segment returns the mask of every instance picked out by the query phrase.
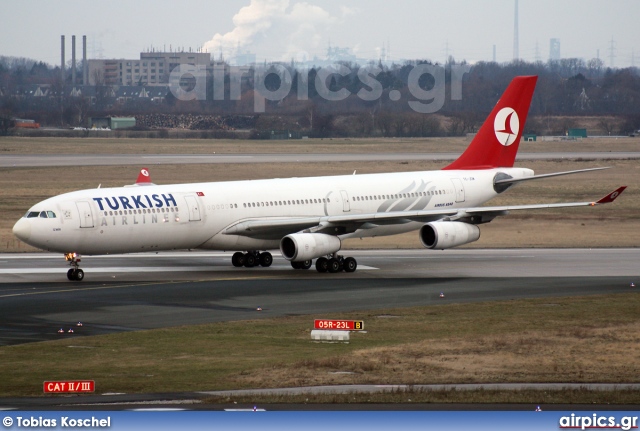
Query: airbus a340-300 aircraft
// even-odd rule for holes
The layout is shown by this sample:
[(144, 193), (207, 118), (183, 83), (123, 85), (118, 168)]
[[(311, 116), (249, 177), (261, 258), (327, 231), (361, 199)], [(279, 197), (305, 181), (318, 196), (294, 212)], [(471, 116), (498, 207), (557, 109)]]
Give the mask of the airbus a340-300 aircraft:
[(66, 193), (43, 201), (33, 206), (14, 226), (13, 233), (25, 243), (46, 250), (64, 253), (71, 267), (66, 274), (70, 280), (83, 280), (84, 272), (79, 268), (80, 256), (179, 249), (202, 249), (234, 251), (232, 262), (235, 267), (270, 266), (273, 260), (269, 250), (278, 248), (294, 269), (309, 269), (314, 258), (318, 272), (356, 271), (357, 263), (354, 258), (339, 255), (342, 239), (390, 235), (416, 230), (424, 247), (431, 249), (445, 249), (477, 241), (480, 235), (479, 225), (514, 210), (566, 207), (590, 206), (612, 202), (626, 187), (621, 187), (597, 201), (513, 206), (479, 207), (518, 182), (603, 168), (535, 175), (532, 170), (513, 166), (537, 78), (527, 76), (514, 78), (469, 146), (459, 158), (442, 170), (413, 172), (165, 185), (152, 185), (147, 169), (142, 170), (135, 185), (121, 188), (100, 188)]

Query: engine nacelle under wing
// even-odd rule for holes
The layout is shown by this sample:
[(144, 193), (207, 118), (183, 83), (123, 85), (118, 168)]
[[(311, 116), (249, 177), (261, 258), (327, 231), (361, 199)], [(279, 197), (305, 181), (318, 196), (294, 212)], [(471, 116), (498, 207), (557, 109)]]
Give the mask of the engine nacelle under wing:
[(453, 222), (444, 221), (440, 222), (432, 222), (424, 225), (419, 232), (420, 239), (424, 247), (431, 249), (443, 249), (450, 248), (466, 244), (478, 240), (480, 236), (480, 230), (476, 225), (460, 222)]
[(339, 238), (335, 236), (318, 233), (297, 233), (285, 236), (280, 243), (280, 247), (283, 257), (290, 261), (303, 261), (308, 260), (336, 252), (341, 249), (341, 242)]

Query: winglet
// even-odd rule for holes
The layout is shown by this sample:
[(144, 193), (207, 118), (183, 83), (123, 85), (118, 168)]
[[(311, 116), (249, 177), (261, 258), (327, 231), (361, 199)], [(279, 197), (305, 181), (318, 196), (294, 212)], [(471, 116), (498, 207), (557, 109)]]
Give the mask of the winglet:
[(615, 190), (610, 193), (593, 204), (593, 205), (600, 204), (610, 203), (614, 201), (626, 188), (628, 186), (622, 186)]
[(136, 181), (136, 185), (151, 185), (152, 183), (151, 181), (149, 172), (147, 168), (142, 168), (138, 176)]

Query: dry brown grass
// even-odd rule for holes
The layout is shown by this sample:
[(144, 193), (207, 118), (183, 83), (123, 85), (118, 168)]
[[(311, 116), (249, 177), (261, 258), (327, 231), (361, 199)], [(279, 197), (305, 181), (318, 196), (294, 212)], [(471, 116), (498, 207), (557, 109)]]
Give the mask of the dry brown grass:
[[(377, 153), (400, 152), (430, 153), (437, 152), (462, 152), (469, 145), (470, 137), (432, 138), (335, 138), (300, 140), (276, 141), (209, 139), (152, 139), (114, 138), (64, 138), (0, 137), (0, 154), (166, 154), (247, 153)], [(551, 141), (521, 142), (520, 152), (606, 151), (638, 151), (640, 147), (640, 137), (634, 138), (591, 138), (574, 141)]]
[(237, 385), (244, 387), (277, 387), (288, 381), (295, 386), (362, 384), (419, 384), (531, 382), (603, 382), (603, 376), (627, 383), (640, 381), (640, 323), (635, 322), (628, 324), (617, 324), (602, 328), (593, 327), (561, 329), (551, 331), (531, 329), (521, 332), (480, 335), (426, 340), (396, 346), (357, 350), (350, 355), (304, 360), (294, 364), (271, 367), (236, 377)]
[[(330, 317), (364, 320), (367, 333), (352, 333), (350, 344), (314, 343), (308, 335), (314, 319), (328, 316), (291, 316), (250, 321), (228, 322), (69, 339), (4, 347), (0, 348), (2, 396), (41, 395), (43, 380), (92, 378), (103, 392), (147, 393), (344, 384), (399, 384), (556, 382), (561, 383), (640, 383), (640, 319), (637, 313), (640, 297), (635, 291), (630, 293), (566, 298), (546, 298), (466, 304), (444, 304), (410, 308), (359, 311), (335, 315)], [(554, 402), (569, 402), (565, 397)], [(639, 402), (637, 390), (634, 399)]]
[[(640, 237), (632, 233), (640, 231), (640, 163), (636, 160), (615, 160), (599, 161), (564, 160), (560, 161), (533, 161), (520, 164), (543, 173), (611, 165), (609, 170), (531, 182), (519, 185), (489, 203), (493, 205), (577, 201), (592, 201), (621, 185), (630, 186), (613, 205), (595, 208), (527, 211), (500, 218), (482, 227), (481, 239), (469, 247), (634, 247), (640, 245)], [(96, 153), (199, 153), (211, 151), (222, 152), (312, 152), (461, 151), (469, 143), (465, 138), (384, 140), (314, 140), (308, 143), (245, 141), (187, 141), (119, 139), (80, 139), (73, 141), (48, 138), (33, 139), (19, 138), (0, 138), (0, 150), (8, 153), (89, 152)], [(18, 241), (10, 232), (14, 223), (27, 209), (40, 200), (65, 192), (96, 187), (100, 182), (103, 187), (128, 185), (135, 180), (138, 168), (133, 166), (14, 168), (0, 170), (0, 252), (34, 250)], [(152, 179), (159, 184), (254, 179), (260, 178), (350, 174), (355, 168), (360, 173), (392, 172), (440, 169), (443, 163), (407, 161), (401, 162), (285, 163), (249, 164), (216, 164), (213, 170), (210, 165), (161, 165), (152, 168)], [(413, 248), (421, 246), (415, 233), (388, 237), (345, 241), (345, 248)], [(580, 145), (580, 150), (594, 150), (591, 146), (627, 151), (639, 146), (640, 139), (594, 142), (589, 140), (579, 143), (535, 143), (536, 148), (560, 148), (567, 145)], [(534, 143), (523, 143), (525, 152)]]

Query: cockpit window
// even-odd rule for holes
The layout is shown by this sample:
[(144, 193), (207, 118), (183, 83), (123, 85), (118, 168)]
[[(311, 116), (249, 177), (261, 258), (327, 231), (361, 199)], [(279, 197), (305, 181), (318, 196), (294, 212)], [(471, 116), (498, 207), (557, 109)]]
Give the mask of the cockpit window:
[(43, 218), (55, 218), (57, 217), (54, 211), (28, 211), (25, 215), (24, 217), (27, 218), (38, 218), (36, 217)]

